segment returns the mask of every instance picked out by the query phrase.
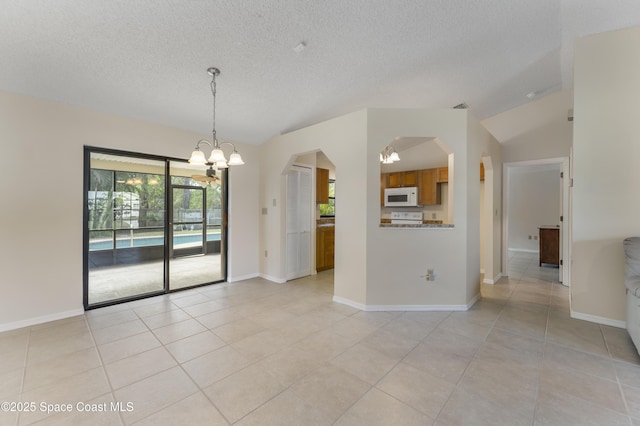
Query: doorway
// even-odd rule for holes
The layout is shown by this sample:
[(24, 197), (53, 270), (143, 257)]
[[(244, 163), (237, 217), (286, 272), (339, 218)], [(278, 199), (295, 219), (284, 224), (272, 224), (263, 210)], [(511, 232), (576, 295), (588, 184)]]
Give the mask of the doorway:
[(292, 165), (285, 176), (286, 184), (286, 213), (285, 217), (286, 241), (286, 279), (290, 280), (311, 275), (311, 222), (312, 218), (311, 203), (311, 173), (312, 167), (303, 165)]
[[(569, 192), (570, 174), (568, 157), (550, 159), (508, 163), (504, 163), (504, 192), (503, 209), (504, 213), (503, 230), (503, 251), (502, 255), (505, 274), (517, 269), (518, 253), (525, 253), (521, 256), (539, 256), (540, 236), (539, 228), (557, 228), (559, 257), (556, 280), (566, 286), (570, 285), (569, 202)], [(520, 186), (517, 190), (518, 182), (534, 183), (534, 178), (537, 182), (541, 176), (546, 184), (530, 186), (528, 190)], [(534, 210), (542, 205), (552, 205), (551, 212), (536, 216)], [(527, 199), (536, 198), (538, 202), (527, 208)], [(544, 217), (536, 222), (525, 223), (535, 217)], [(532, 179), (526, 178), (528, 173)], [(551, 223), (541, 223), (546, 221)]]

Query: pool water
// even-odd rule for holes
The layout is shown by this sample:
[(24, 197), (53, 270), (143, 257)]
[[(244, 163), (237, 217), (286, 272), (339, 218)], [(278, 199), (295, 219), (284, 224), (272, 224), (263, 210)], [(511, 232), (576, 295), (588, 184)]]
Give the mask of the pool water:
[[(164, 237), (159, 236), (157, 237), (143, 237), (131, 239), (130, 238), (116, 239), (116, 249), (138, 247), (160, 246), (164, 245)], [(182, 244), (195, 243), (199, 243), (203, 240), (201, 234), (193, 234), (189, 235), (184, 235), (174, 236), (173, 241), (174, 247)], [(113, 248), (113, 241), (110, 239), (90, 242), (89, 247), (89, 251), (110, 250)], [(219, 241), (221, 237), (219, 233), (211, 233), (207, 235), (207, 241)]]

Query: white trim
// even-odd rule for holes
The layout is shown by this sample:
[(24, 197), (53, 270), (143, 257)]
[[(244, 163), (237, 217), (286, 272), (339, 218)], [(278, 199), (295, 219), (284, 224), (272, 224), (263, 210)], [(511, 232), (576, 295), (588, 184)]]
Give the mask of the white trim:
[(509, 258), (508, 253), (508, 239), (509, 217), (508, 202), (509, 204), (509, 169), (516, 167), (527, 166), (535, 166), (551, 164), (559, 164), (566, 178), (561, 181), (562, 191), (562, 202), (561, 208), (564, 219), (562, 226), (561, 244), (562, 250), (561, 257), (563, 261), (563, 265), (560, 272), (562, 284), (566, 286), (571, 286), (571, 280), (570, 268), (571, 262), (571, 213), (569, 209), (570, 199), (570, 192), (569, 182), (573, 173), (570, 167), (572, 159), (572, 150), (570, 150), (570, 155), (563, 157), (556, 157), (543, 159), (511, 162), (503, 163), (503, 194), (502, 246), (502, 265), (504, 271), (508, 271)]
[(533, 253), (539, 253), (539, 250), (524, 249), (508, 248), (508, 251), (518, 252)]
[(365, 310), (368, 311), (466, 311), (469, 309), (469, 305), (367, 305)]
[(333, 295), (333, 301), (339, 303), (349, 306), (362, 311), (366, 311), (367, 310), (367, 306), (351, 300), (337, 296)]
[(8, 331), (40, 324), (72, 317), (82, 315), (85, 313), (84, 309), (73, 309), (75, 310), (66, 311), (48, 315), (37, 317), (19, 321), (4, 324), (0, 324), (0, 332)]
[(259, 274), (258, 276), (269, 281), (271, 281), (277, 283), (285, 283), (287, 280), (283, 278), (279, 278), (264, 274)]
[(490, 284), (492, 285), (496, 283), (503, 276), (502, 273), (498, 273), (493, 279), (487, 278), (486, 277), (483, 281), (484, 284)]
[(233, 282), (241, 281), (253, 278), (260, 277), (260, 274), (256, 273), (252, 273), (254, 274), (250, 274), (234, 277), (228, 277), (226, 281), (230, 283)]
[(348, 299), (336, 296), (333, 297), (333, 301), (339, 303), (364, 311), (372, 312), (381, 311), (467, 311), (482, 297), (479, 293), (465, 305), (365, 305), (352, 301)]
[(468, 310), (476, 303), (481, 299), (481, 293), (479, 292), (467, 303), (465, 311), (466, 310)]
[(599, 324), (606, 325), (619, 328), (626, 329), (626, 322), (597, 316), (593, 315), (585, 314), (577, 312), (571, 312), (570, 317), (576, 319), (583, 320)]

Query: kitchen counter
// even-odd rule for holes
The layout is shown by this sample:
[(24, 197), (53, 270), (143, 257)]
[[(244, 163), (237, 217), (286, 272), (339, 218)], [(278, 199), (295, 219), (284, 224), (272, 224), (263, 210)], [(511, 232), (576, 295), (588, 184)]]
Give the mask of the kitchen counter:
[(419, 229), (426, 228), (454, 228), (453, 224), (434, 223), (412, 224), (394, 224), (381, 222), (380, 225), (381, 228), (421, 228)]
[(380, 223), (380, 227), (391, 228), (453, 228), (453, 225), (449, 224), (443, 224), (443, 220), (438, 220), (426, 219), (422, 221), (422, 224), (392, 224), (391, 219), (385, 218), (381, 218)]

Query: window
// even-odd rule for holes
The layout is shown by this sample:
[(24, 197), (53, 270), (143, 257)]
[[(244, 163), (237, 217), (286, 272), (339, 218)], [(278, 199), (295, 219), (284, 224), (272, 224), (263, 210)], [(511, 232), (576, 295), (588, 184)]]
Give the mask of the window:
[(335, 217), (335, 180), (330, 178), (329, 183), (329, 189), (328, 191), (329, 195), (329, 199), (327, 204), (320, 204), (320, 209), (321, 217)]

